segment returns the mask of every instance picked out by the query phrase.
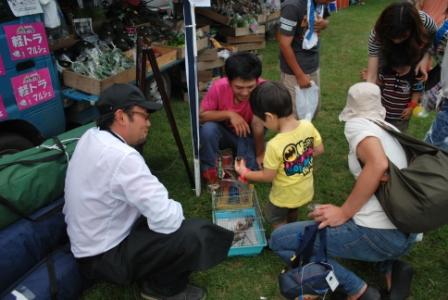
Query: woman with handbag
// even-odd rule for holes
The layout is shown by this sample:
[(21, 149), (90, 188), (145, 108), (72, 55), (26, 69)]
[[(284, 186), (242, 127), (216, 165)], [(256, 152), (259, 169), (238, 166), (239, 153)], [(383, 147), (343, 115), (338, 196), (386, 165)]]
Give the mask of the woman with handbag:
[[(328, 262), (333, 266), (336, 277), (339, 283), (339, 289), (347, 295), (347, 299), (378, 300), (382, 298), (378, 290), (370, 286), (354, 273), (341, 265), (333, 258), (340, 258), (371, 262), (377, 262), (386, 276), (387, 284), (391, 299), (404, 299), (409, 295), (410, 285), (412, 277), (412, 269), (403, 262), (396, 260), (407, 252), (414, 243), (416, 235), (403, 233), (394, 226), (385, 213), (374, 193), (382, 181), (387, 180), (388, 159), (400, 168), (407, 167), (406, 155), (401, 145), (389, 134), (371, 120), (384, 122), (385, 110), (381, 104), (381, 96), (379, 87), (371, 83), (365, 82), (355, 84), (349, 89), (346, 106), (339, 116), (340, 120), (345, 122), (345, 135), (349, 144), (350, 151), (348, 157), (349, 169), (356, 179), (354, 187), (341, 207), (331, 204), (319, 205), (308, 215), (319, 223), (319, 228), (326, 228)], [(288, 262), (301, 242), (304, 228), (314, 221), (306, 221), (287, 224), (274, 231), (271, 236), (270, 245), (271, 249)], [(316, 240), (315, 250), (319, 244)]]

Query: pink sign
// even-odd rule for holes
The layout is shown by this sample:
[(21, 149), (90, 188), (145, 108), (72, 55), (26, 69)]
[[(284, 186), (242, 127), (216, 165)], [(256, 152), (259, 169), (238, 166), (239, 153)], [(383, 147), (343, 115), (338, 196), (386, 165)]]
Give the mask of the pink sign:
[(2, 120), (6, 119), (8, 115), (7, 116), (7, 112), (4, 105), (2, 97), (0, 95), (0, 120)]
[(52, 99), (55, 95), (50, 76), (48, 68), (44, 68), (36, 71), (21, 75), (11, 78), (11, 82), (14, 94), (19, 110), (24, 110), (43, 102)]
[(6, 73), (3, 62), (1, 55), (0, 58), (0, 76), (2, 76), (6, 74)]
[(35, 22), (37, 23), (24, 24), (6, 25), (3, 27), (5, 32), (12, 60), (18, 60), (41, 56), (49, 54), (49, 48), (44, 26), (42, 22)]

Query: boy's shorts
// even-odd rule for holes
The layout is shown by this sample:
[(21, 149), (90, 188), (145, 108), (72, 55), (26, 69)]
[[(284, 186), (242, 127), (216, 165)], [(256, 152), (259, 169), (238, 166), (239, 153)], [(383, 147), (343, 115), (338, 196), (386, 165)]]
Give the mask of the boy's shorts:
[(269, 201), (265, 206), (264, 213), (265, 211), (265, 216), (267, 220), (270, 224), (277, 224), (286, 222), (287, 220), (288, 213), (293, 210), (297, 210), (297, 208), (293, 208), (279, 207), (273, 204)]

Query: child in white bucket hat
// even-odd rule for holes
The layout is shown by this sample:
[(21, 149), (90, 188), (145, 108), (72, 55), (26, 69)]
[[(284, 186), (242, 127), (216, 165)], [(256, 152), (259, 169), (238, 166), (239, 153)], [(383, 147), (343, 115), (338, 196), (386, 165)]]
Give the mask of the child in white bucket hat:
[(387, 112), (381, 103), (381, 92), (378, 85), (368, 82), (361, 82), (353, 85), (349, 88), (348, 92), (346, 105), (339, 116), (339, 120), (345, 122), (353, 118), (364, 118), (384, 121)]

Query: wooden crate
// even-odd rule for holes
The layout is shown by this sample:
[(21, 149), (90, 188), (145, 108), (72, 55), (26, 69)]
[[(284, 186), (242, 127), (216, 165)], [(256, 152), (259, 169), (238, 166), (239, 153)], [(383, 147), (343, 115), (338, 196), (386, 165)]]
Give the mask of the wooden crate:
[[(184, 59), (185, 57), (185, 47), (184, 45), (180, 46), (177, 47), (164, 45), (163, 43), (153, 43), (153, 45), (155, 45), (166, 48), (176, 51), (176, 58), (179, 59)], [(209, 44), (209, 39), (206, 35), (205, 37), (199, 38), (197, 40), (197, 51), (200, 51), (205, 49), (208, 48)]]
[[(63, 82), (65, 86), (70, 87), (89, 94), (99, 95), (101, 91), (115, 83), (127, 83), (136, 80), (136, 67), (131, 68), (102, 80), (96, 79), (76, 73), (72, 71), (66, 70), (63, 71)], [(156, 59), (160, 68), (171, 62), (175, 61), (176, 57), (176, 51), (165, 47), (154, 47), (156, 53), (162, 53)], [(124, 53), (129, 57), (133, 57), (135, 62), (135, 50), (131, 50)], [(152, 71), (148, 62), (148, 67), (147, 72)]]
[(246, 51), (263, 49), (267, 46), (266, 45), (265, 41), (262, 42), (246, 43), (233, 44), (231, 45), (237, 48), (237, 51)]
[(218, 59), (218, 49), (216, 48), (209, 48), (207, 49), (206, 49), (199, 54), (197, 60), (198, 62), (207, 61), (213, 61), (217, 59)]
[(208, 18), (218, 23), (223, 25), (227, 25), (229, 24), (231, 19), (229, 17), (221, 15), (212, 9), (210, 8), (202, 8), (196, 7), (196, 13), (203, 16)]
[(267, 15), (266, 19), (266, 23), (274, 21), (279, 19), (281, 15), (281, 12), (279, 11), (274, 11), (276, 12), (272, 12), (272, 13)]
[[(153, 46), (153, 49), (156, 56), (156, 60), (160, 69), (163, 66), (176, 60), (177, 56), (176, 48), (172, 47), (169, 47), (161, 45), (156, 45), (158, 46)], [(133, 58), (134, 62), (136, 61), (136, 52), (135, 48), (125, 52), (125, 55), (131, 58)], [(147, 59), (147, 72), (151, 72), (151, 67), (149, 62)]]
[(280, 11), (273, 11), (275, 12), (268, 13), (264, 13), (257, 16), (257, 20), (258, 24), (265, 24), (276, 20), (280, 18)]
[(224, 26), (219, 29), (220, 33), (226, 36), (232, 36), (236, 37), (248, 35), (259, 34), (265, 34), (265, 25), (258, 25), (255, 32), (252, 32), (249, 27), (250, 26), (240, 27), (235, 27), (237, 28)]
[(237, 36), (228, 36), (227, 39), (227, 43), (231, 44), (248, 43), (255, 43), (264, 42), (265, 40), (265, 35), (263, 34), (249, 34), (251, 35)]
[(136, 71), (135, 68), (131, 68), (122, 72), (102, 80), (99, 80), (89, 77), (67, 70), (63, 70), (63, 81), (65, 86), (70, 87), (89, 94), (99, 95), (101, 91), (105, 89), (115, 83), (127, 83), (131, 81), (135, 80)]
[(206, 61), (198, 62), (197, 65), (197, 69), (198, 71), (209, 70), (216, 68), (219, 68), (224, 66), (224, 60), (225, 59), (219, 58), (213, 61)]
[(72, 34), (71, 34), (67, 36), (59, 39), (49, 41), (49, 46), (51, 51), (54, 51), (65, 48), (69, 48), (78, 42), (78, 40), (76, 36)]

